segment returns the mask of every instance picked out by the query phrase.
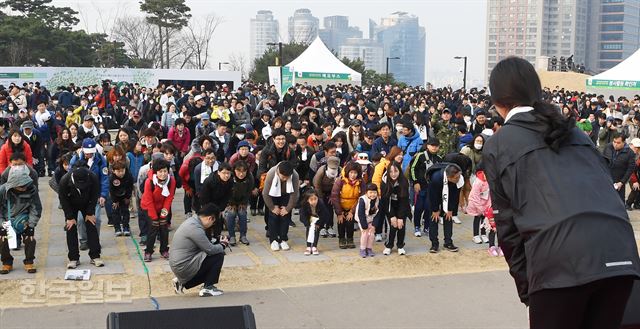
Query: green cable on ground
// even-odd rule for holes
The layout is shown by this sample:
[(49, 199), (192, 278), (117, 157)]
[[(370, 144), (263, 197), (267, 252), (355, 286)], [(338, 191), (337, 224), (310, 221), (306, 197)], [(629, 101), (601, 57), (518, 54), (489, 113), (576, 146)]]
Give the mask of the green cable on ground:
[(155, 310), (159, 310), (160, 307), (158, 302), (155, 297), (154, 298), (151, 294), (151, 287), (150, 276), (148, 268), (145, 263), (143, 257), (141, 253), (140, 247), (138, 243), (133, 236), (134, 235), (130, 235), (130, 237), (134, 245), (135, 245), (139, 260), (143, 266), (145, 274), (146, 274), (148, 281), (148, 296), (151, 300), (152, 304), (155, 309)]

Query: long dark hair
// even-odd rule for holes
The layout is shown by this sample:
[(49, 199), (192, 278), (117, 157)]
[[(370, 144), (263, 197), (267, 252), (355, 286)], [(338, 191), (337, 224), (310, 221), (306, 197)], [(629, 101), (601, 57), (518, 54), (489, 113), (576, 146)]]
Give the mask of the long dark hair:
[[(21, 131), (16, 128), (12, 128), (9, 132), (8, 136), (9, 136), (8, 140), (7, 141), (13, 152), (24, 152), (24, 148), (25, 138)], [(21, 140), (20, 144), (17, 145), (13, 143), (12, 138), (13, 134), (17, 134), (21, 136)]]
[[(404, 176), (401, 164), (394, 161), (392, 161), (389, 165), (386, 170), (386, 181), (384, 184), (384, 189), (381, 188), (381, 192), (383, 197), (387, 197), (391, 195), (393, 189), (396, 181), (399, 185), (398, 194), (398, 199), (408, 198), (409, 196), (408, 194), (409, 186), (407, 178)], [(389, 171), (392, 167), (397, 169), (399, 173), (398, 177), (394, 182), (390, 176)]]
[(575, 119), (571, 117), (567, 118), (563, 117), (561, 113), (557, 107), (543, 100), (541, 84), (540, 80), (532, 64), (522, 58), (514, 57), (508, 57), (497, 64), (491, 72), (489, 83), (491, 94), (492, 102), (510, 109), (517, 106), (531, 106), (535, 109), (532, 113), (538, 121), (546, 125), (547, 128), (543, 135), (544, 140), (554, 152), (558, 152), (559, 148), (565, 143), (570, 136), (575, 125)]

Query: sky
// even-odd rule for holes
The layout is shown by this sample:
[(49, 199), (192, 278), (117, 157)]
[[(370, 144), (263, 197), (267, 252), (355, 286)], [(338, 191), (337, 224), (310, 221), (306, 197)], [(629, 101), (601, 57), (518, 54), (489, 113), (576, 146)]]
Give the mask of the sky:
[[(450, 84), (455, 87), (463, 85), (462, 60), (454, 60), (453, 56), (468, 56), (467, 86), (483, 86), (485, 78), (485, 68), (486, 0), (320, 0), (295, 1), (287, 0), (260, 1), (256, 0), (186, 0), (193, 17), (204, 17), (212, 13), (223, 18), (223, 22), (214, 33), (212, 53), (210, 60), (212, 69), (217, 69), (217, 63), (227, 61), (231, 53), (243, 53), (248, 59), (249, 53), (249, 43), (250, 19), (254, 17), (258, 10), (271, 10), (279, 22), (282, 41), (287, 42), (287, 20), (297, 8), (309, 8), (313, 15), (319, 18), (321, 29), (325, 16), (339, 15), (348, 16), (351, 26), (357, 26), (363, 31), (364, 37), (368, 37), (368, 22), (370, 18), (379, 23), (381, 17), (387, 16), (396, 11), (404, 11), (419, 17), (419, 24), (425, 27), (427, 43), (426, 60), (426, 80), (437, 86)], [(118, 17), (129, 15), (134, 16), (144, 16), (139, 7), (139, 0), (53, 0), (54, 5), (71, 7), (80, 13), (78, 28), (94, 32), (108, 31)]]

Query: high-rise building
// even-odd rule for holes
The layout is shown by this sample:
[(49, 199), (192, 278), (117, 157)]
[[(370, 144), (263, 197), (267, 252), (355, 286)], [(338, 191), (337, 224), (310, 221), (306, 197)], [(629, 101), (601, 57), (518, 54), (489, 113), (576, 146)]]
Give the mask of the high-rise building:
[(297, 9), (292, 17), (289, 17), (288, 22), (289, 41), (304, 44), (310, 44), (318, 36), (319, 24), (319, 19), (313, 16), (309, 9)]
[(341, 47), (347, 38), (362, 38), (363, 34), (357, 27), (349, 27), (349, 20), (347, 16), (330, 16), (324, 18), (324, 28), (318, 31), (321, 39), (330, 50), (338, 52)]
[(257, 12), (256, 18), (252, 18), (250, 22), (250, 59), (253, 60), (262, 56), (269, 47), (267, 43), (274, 43), (279, 41), (279, 26), (278, 21), (274, 19), (272, 12), (267, 10), (261, 10)]
[(542, 56), (567, 58), (573, 55), (573, 63), (584, 63), (586, 58), (587, 28), (588, 0), (489, 0), (487, 8), (487, 35), (486, 62), (488, 75), (498, 61), (509, 56), (517, 56), (522, 57), (534, 64), (537, 57)]
[(340, 58), (346, 57), (352, 60), (360, 59), (364, 61), (365, 69), (372, 69), (379, 73), (385, 73), (384, 53), (384, 49), (383, 45), (369, 39), (355, 38), (349, 38), (344, 41), (338, 52)]
[(388, 17), (382, 18), (380, 24), (377, 24), (371, 20), (369, 22), (370, 38), (383, 45), (384, 53), (382, 60), (385, 62), (387, 57), (399, 57), (399, 59), (389, 61), (389, 73), (392, 73), (396, 80), (411, 85), (423, 85), (425, 81), (425, 68), (426, 36), (425, 29), (419, 25), (418, 17), (409, 14), (405, 12), (395, 12)]
[(596, 74), (611, 68), (627, 58), (635, 52), (640, 46), (640, 0), (590, 0), (587, 53), (586, 58), (586, 67), (589, 72)]

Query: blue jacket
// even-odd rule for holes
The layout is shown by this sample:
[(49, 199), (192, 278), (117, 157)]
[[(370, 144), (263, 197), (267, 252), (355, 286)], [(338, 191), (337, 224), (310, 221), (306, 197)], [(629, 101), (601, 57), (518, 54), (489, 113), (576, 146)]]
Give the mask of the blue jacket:
[(459, 138), (458, 148), (458, 152), (459, 151), (465, 146), (472, 141), (473, 141), (473, 136), (470, 132)]
[(50, 115), (50, 118), (48, 122), (46, 122), (41, 126), (38, 125), (36, 118), (36, 114), (34, 113), (32, 117), (32, 120), (34, 123), (35, 128), (38, 130), (42, 138), (46, 141), (48, 141), (52, 139), (51, 132), (51, 126), (53, 123), (55, 119), (55, 115), (52, 111), (48, 111)]
[(137, 178), (139, 174), (140, 168), (145, 164), (144, 161), (144, 154), (135, 155), (131, 152), (127, 152), (127, 158), (129, 159), (129, 163), (130, 165), (129, 169), (133, 177)]
[[(101, 197), (107, 198), (109, 194), (109, 178), (108, 173), (107, 162), (105, 158), (97, 152), (94, 155), (94, 160), (92, 165), (89, 169), (97, 176), (100, 183)], [(80, 152), (80, 155), (74, 155), (70, 162), (70, 167), (73, 167), (74, 164), (85, 157), (84, 152)]]
[(402, 166), (403, 172), (408, 167), (410, 163), (413, 156), (421, 150), (423, 144), (423, 140), (420, 137), (418, 130), (414, 128), (414, 132), (412, 136), (408, 137), (403, 135), (401, 136), (397, 146), (401, 148), (404, 154), (403, 159)]
[(376, 138), (373, 144), (371, 152), (372, 154), (385, 152), (384, 153), (384, 155), (388, 154), (390, 150), (392, 147), (397, 145), (397, 142), (394, 136), (389, 136), (389, 140), (386, 144), (381, 136), (377, 138)]

